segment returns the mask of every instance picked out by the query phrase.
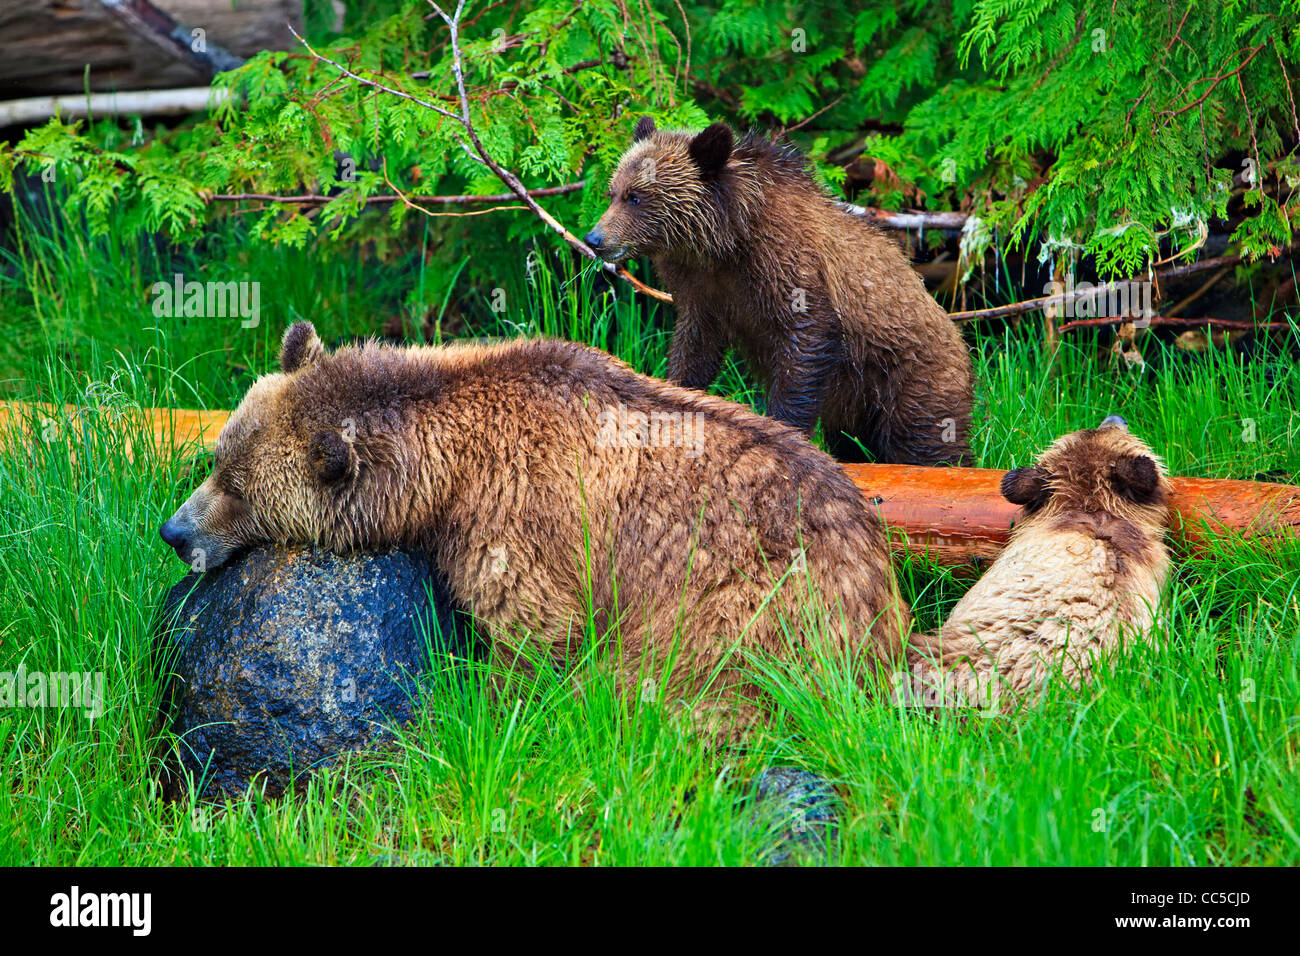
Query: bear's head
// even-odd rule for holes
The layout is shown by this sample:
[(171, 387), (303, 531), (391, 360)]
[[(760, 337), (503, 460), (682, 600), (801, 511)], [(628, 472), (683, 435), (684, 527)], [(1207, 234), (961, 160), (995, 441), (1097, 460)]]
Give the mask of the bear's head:
[(1165, 524), (1170, 485), (1162, 462), (1143, 441), (1131, 434), (1121, 416), (1108, 416), (1098, 428), (1078, 431), (1059, 438), (1040, 455), (1035, 465), (1010, 471), (1002, 478), (1001, 491), (1006, 499), (1023, 507), (1026, 515), (1075, 513), (1115, 515), (1149, 528)]
[(725, 179), (731, 174), (727, 166), (736, 145), (732, 131), (724, 124), (716, 123), (693, 135), (684, 131), (657, 131), (651, 117), (642, 117), (635, 126), (634, 142), (621, 159), (607, 191), (611, 204), (584, 240), (603, 260), (616, 263), (637, 255), (658, 256), (674, 251), (706, 249), (715, 240), (719, 226), (715, 203)]
[(365, 545), (367, 536), (384, 518), (392, 485), (399, 480), (390, 442), (366, 425), (374, 419), (375, 389), (355, 372), (357, 349), (327, 357), (312, 324), (302, 321), (290, 327), (283, 338), (280, 360), (281, 371), (259, 377), (225, 424), (215, 445), (212, 474), (160, 528), (160, 536), (195, 571), (219, 566), (241, 547), (259, 543), (320, 544), (340, 550)]

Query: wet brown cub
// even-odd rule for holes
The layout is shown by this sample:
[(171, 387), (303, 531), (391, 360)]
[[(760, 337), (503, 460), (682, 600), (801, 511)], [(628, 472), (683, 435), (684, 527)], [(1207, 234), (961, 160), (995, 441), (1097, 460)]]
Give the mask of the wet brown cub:
[(585, 239), (607, 262), (648, 255), (674, 299), (677, 315), (669, 359), (668, 378), (689, 387), (707, 389), (717, 376), (728, 348), (735, 348), (767, 390), (767, 414), (810, 433), (820, 418), (830, 451), (842, 459), (863, 459), (859, 444), (877, 461), (925, 464), (969, 464), (968, 436), (972, 401), (972, 363), (959, 332), (910, 267), (899, 247), (864, 219), (841, 208), (814, 182), (803, 157), (791, 148), (751, 134), (736, 142), (729, 127), (717, 123), (698, 133), (659, 130), (645, 116), (636, 125), (635, 138), (611, 179), (611, 205)]

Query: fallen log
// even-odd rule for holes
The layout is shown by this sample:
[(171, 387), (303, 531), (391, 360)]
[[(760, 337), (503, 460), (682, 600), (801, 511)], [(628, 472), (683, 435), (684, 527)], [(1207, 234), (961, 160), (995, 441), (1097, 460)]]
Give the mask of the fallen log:
[(210, 87), (190, 87), (177, 89), (133, 91), (34, 97), (0, 102), (0, 126), (35, 124), (57, 115), (63, 118), (93, 116), (97, 118), (126, 116), (132, 114), (152, 116), (173, 115), (187, 115), (220, 105), (228, 98), (228, 91)]
[[(9, 96), (26, 97), (55, 94), (186, 87), (209, 80), (212, 72), (196, 66), (193, 58), (177, 59), (178, 50), (166, 51), (151, 38), (124, 25), (109, 8), (127, 6), (119, 0), (32, 0), (0, 4), (0, 86)], [(288, 50), (295, 44), (287, 23), (301, 27), (303, 4), (295, 0), (161, 0), (155, 1), (168, 17), (186, 26), (183, 38), (190, 52), (220, 47), (243, 59), (264, 50)]]
[[(1005, 472), (997, 469), (937, 468), (902, 465), (845, 464), (846, 473), (874, 505), (891, 532), (895, 549), (930, 555), (939, 565), (983, 564), (996, 556), (1005, 544), (1020, 508), (1002, 497), (999, 486)], [(1247, 538), (1300, 536), (1300, 486), (1243, 480), (1173, 477), (1172, 528), (1176, 545), (1185, 553), (1202, 552), (1215, 537), (1236, 536)]]
[(127, 455), (135, 458), (140, 450), (134, 443), (134, 437), (144, 436), (148, 446), (143, 452), (156, 458), (168, 456), (184, 451), (188, 446), (198, 449), (210, 449), (214, 444), (230, 412), (163, 408), (106, 407), (91, 409), (70, 405), (58, 407), (49, 404), (3, 401), (0, 405), (0, 445), (6, 444), (13, 437), (33, 435), (51, 442), (62, 439), (69, 428), (79, 439), (89, 414), (96, 415), (124, 437)]
[[(995, 558), (1005, 544), (1020, 508), (1001, 497), (1002, 469), (938, 468), (904, 465), (846, 464), (843, 468), (889, 527), (893, 549), (924, 555), (942, 566), (981, 565)], [(1174, 477), (1172, 506), (1175, 544), (1186, 554), (1201, 551), (1215, 537), (1271, 538), (1294, 539), (1300, 536), (1300, 486), (1241, 480)], [(162, 408), (107, 410), (114, 427), (132, 435), (146, 435), (150, 453), (164, 458), (187, 449), (211, 449), (229, 412)], [(68, 426), (79, 433), (84, 409), (64, 405), (61, 414), (52, 406), (0, 401), (0, 444), (19, 434), (46, 432), (51, 439)]]

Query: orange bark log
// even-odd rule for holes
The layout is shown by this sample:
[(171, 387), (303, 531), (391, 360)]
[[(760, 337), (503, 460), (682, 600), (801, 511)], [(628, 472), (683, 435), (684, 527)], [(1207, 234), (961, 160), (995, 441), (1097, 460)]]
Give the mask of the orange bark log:
[[(1001, 470), (964, 468), (933, 468), (905, 465), (845, 464), (845, 472), (874, 505), (890, 529), (894, 549), (929, 555), (940, 564), (952, 566), (983, 563), (995, 557), (1005, 544), (1020, 509), (1000, 495)], [(1300, 486), (1237, 480), (1174, 477), (1172, 506), (1175, 542), (1193, 553), (1204, 546), (1209, 537), (1220, 535), (1295, 537), (1300, 534)], [(153, 450), (161, 454), (189, 443), (211, 448), (228, 416), (228, 412), (157, 408), (127, 411), (123, 424), (152, 436)], [(0, 401), (0, 440), (34, 422), (39, 429), (42, 417), (50, 417), (52, 407)], [(66, 405), (63, 421), (77, 422), (76, 408)]]
[[(1006, 542), (1020, 508), (1001, 497), (1000, 483), (1005, 471), (968, 468), (932, 468), (903, 465), (848, 464), (843, 466), (851, 479), (877, 507), (878, 513), (891, 529), (895, 549), (930, 554), (939, 564), (954, 565), (973, 563), (994, 558)], [(1174, 477), (1171, 505), (1174, 541), (1191, 554), (1203, 549), (1210, 538), (1223, 535), (1295, 537), (1300, 531), (1300, 486), (1238, 480)]]
[[(209, 449), (214, 443), (230, 412), (159, 408), (127, 408), (115, 413), (115, 422), (129, 436), (142, 433), (151, 440), (153, 452), (161, 454), (179, 448), (189, 442), (196, 442)], [(48, 427), (53, 435), (60, 435), (65, 426), (70, 426), (79, 436), (83, 409), (69, 405), (63, 407), (61, 412), (53, 405), (5, 401), (0, 403), (0, 443), (7, 442), (11, 433), (26, 433), (34, 429), (39, 434)], [(128, 453), (135, 453), (128, 439)]]

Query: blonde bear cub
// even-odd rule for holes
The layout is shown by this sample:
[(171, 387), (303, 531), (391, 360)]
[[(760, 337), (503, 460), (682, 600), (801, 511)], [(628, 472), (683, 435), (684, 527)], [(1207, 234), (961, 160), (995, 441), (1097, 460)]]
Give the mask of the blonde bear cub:
[(938, 633), (912, 636), (908, 652), (909, 668), (932, 701), (936, 691), (948, 705), (1010, 710), (1041, 689), (1049, 677), (1058, 676), (1076, 687), (1089, 680), (1096, 660), (1130, 640), (1147, 640), (1168, 572), (1169, 554), (1164, 539), (1168, 526), (1170, 485), (1162, 463), (1119, 416), (1108, 416), (1099, 427), (1062, 436), (1043, 452), (1034, 466), (1007, 472), (1000, 487), (1005, 498), (1024, 507), (1005, 550), (956, 606)]

